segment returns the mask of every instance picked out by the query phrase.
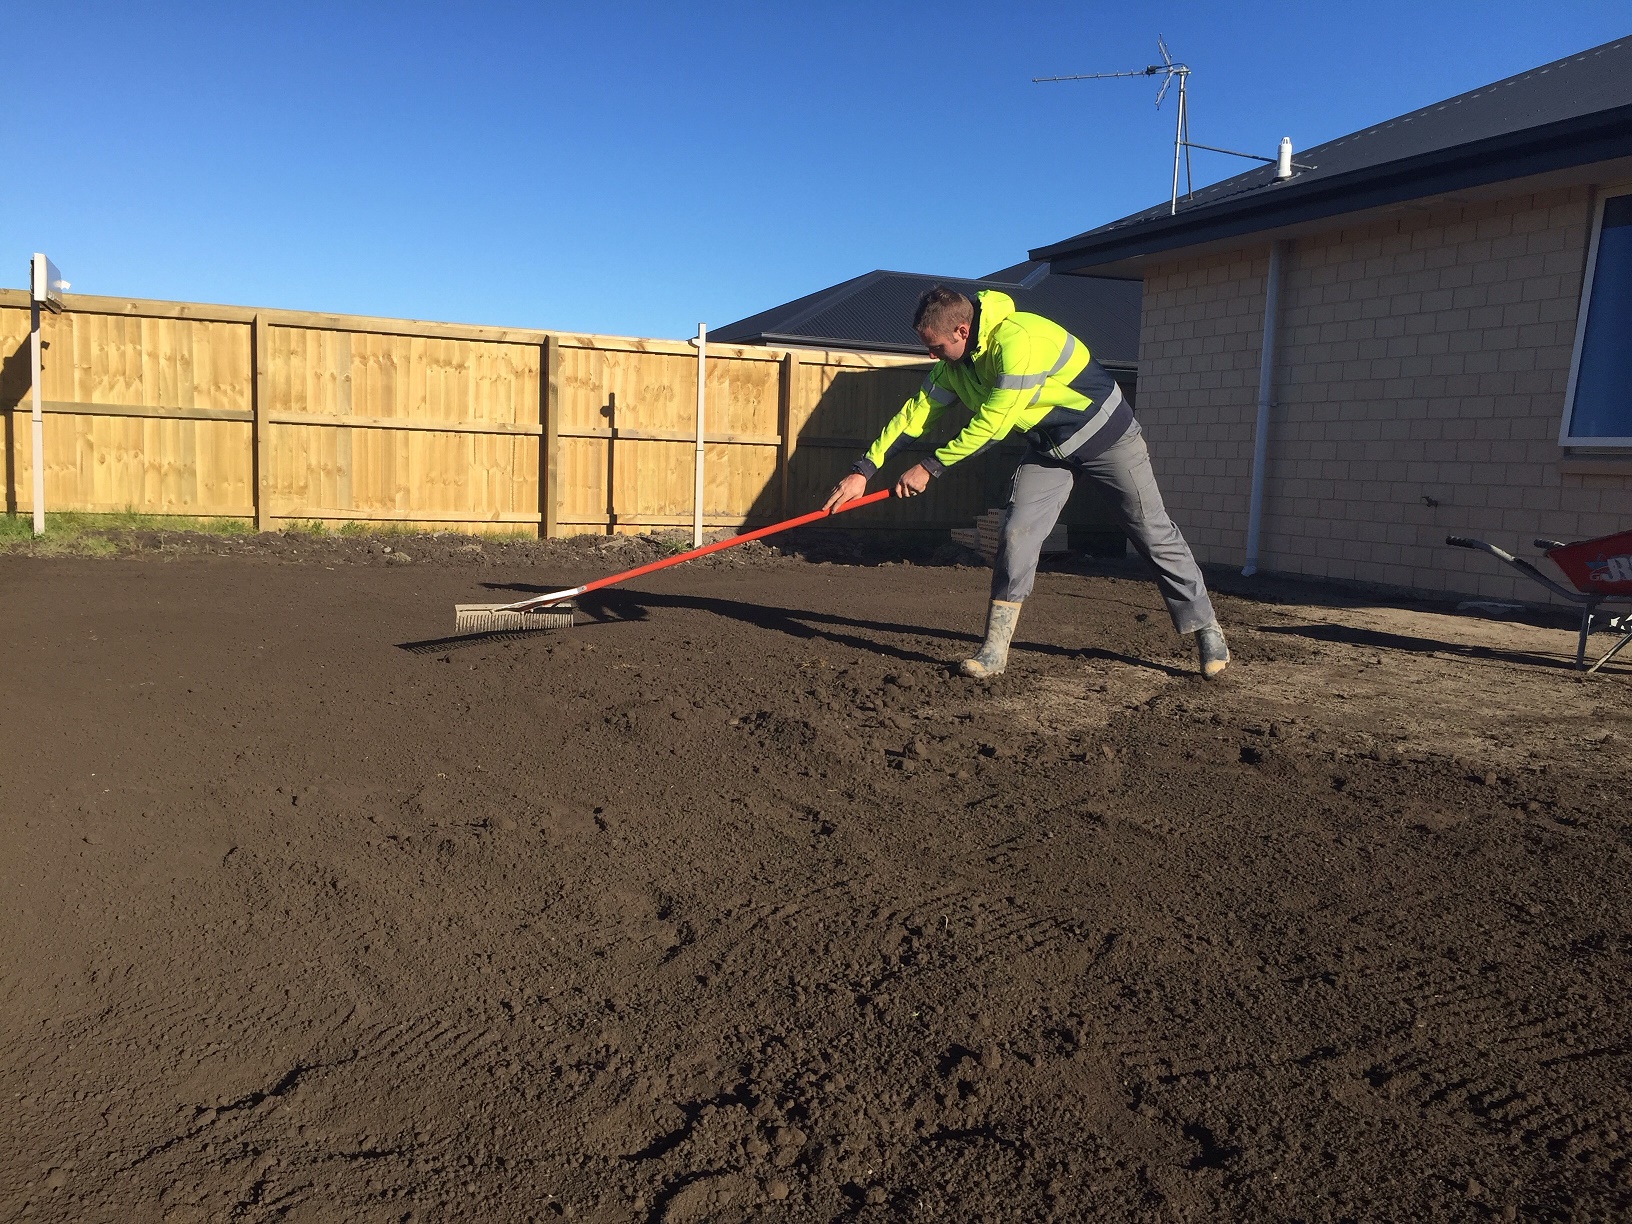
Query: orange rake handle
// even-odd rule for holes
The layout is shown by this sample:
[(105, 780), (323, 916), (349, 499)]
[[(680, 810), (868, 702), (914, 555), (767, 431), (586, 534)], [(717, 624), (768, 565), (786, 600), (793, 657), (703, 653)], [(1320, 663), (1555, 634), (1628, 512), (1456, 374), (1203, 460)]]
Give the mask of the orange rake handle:
[(708, 544), (701, 547), (572, 588), (547, 594), (506, 606), (503, 610), (520, 612), (543, 607), (718, 551), (810, 523), (880, 501), (892, 495), (890, 489), (883, 489), (848, 502), (832, 511), (823, 509)]

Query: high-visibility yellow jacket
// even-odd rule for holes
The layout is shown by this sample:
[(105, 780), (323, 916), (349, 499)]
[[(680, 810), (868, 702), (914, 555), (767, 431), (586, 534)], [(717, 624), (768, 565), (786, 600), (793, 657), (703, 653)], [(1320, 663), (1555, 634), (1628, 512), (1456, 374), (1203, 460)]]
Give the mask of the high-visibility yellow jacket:
[(996, 290), (977, 292), (969, 345), (958, 362), (936, 361), (919, 390), (890, 421), (854, 469), (869, 478), (893, 455), (920, 436), (956, 399), (974, 414), (965, 428), (922, 463), (934, 475), (1019, 431), (1043, 453), (1078, 460), (1090, 459), (1123, 437), (1132, 421), (1131, 408), (1109, 373), (1092, 356), (1087, 347), (1059, 325), (1039, 315), (1017, 311), (1012, 298)]

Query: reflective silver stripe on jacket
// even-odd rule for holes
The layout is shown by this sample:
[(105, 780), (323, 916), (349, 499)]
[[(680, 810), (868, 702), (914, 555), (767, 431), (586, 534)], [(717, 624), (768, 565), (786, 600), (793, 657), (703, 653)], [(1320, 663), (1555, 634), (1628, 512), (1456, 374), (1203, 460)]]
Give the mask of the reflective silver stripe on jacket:
[(1054, 366), (1046, 373), (1050, 378), (1064, 368), (1074, 353), (1077, 343), (1074, 336), (1068, 333), (1066, 341)]
[(1067, 458), (1085, 443), (1107, 423), (1110, 417), (1125, 401), (1119, 385), (1115, 386), (1112, 392), (1106, 396), (1096, 411), (1063, 443), (1049, 448), (1051, 454), (1062, 460)]
[(926, 376), (921, 387), (921, 392), (937, 405), (944, 406), (951, 404), (957, 398), (955, 393), (937, 385), (930, 378)]
[(1065, 367), (1074, 353), (1077, 343), (1074, 337), (1068, 334), (1067, 338), (1055, 363), (1047, 372), (1025, 375), (1001, 375), (996, 378), (994, 386), (999, 389), (1023, 389), (1033, 387), (1039, 387)]

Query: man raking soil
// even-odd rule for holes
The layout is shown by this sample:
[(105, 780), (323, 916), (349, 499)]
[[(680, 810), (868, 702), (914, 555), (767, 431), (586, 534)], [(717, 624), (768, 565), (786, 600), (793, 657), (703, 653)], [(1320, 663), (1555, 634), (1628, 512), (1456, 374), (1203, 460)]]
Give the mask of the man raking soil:
[(1121, 528), (1152, 567), (1177, 633), (1195, 635), (1201, 674), (1209, 679), (1223, 671), (1230, 657), (1198, 566), (1182, 535), (1165, 510), (1138, 422), (1116, 382), (1077, 338), (1043, 316), (1017, 311), (1009, 295), (986, 289), (971, 299), (940, 286), (922, 295), (913, 325), (928, 351), (938, 359), (918, 391), (888, 423), (873, 445), (829, 495), (823, 509), (835, 511), (865, 494), (868, 479), (958, 400), (973, 414), (961, 432), (926, 459), (903, 471), (893, 488), (897, 496), (914, 496), (955, 463), (973, 457), (1018, 431), (1030, 443), (1013, 478), (1009, 506), (994, 565), (985, 641), (977, 654), (959, 665), (963, 675), (987, 679), (1003, 672), (1021, 605), (1032, 590), (1042, 544), (1061, 513), (1079, 474), (1093, 482), (1105, 496)]

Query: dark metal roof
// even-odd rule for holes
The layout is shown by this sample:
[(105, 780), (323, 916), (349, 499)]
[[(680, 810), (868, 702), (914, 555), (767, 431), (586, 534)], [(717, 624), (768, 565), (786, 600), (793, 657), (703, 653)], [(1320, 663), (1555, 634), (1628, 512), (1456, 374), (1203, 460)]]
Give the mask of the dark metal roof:
[(983, 289), (997, 289), (1013, 297), (1019, 309), (1047, 316), (1078, 337), (1101, 362), (1113, 366), (1134, 366), (1138, 357), (1141, 285), (1138, 281), (1048, 275), (1046, 266), (1031, 260), (976, 280), (878, 270), (709, 331), (710, 338), (733, 343), (778, 344), (926, 355), (910, 323), (920, 294), (937, 283), (969, 295)]
[(1033, 259), (1050, 261), (1055, 272), (1088, 272), (1105, 263), (1407, 200), (1632, 155), (1632, 40), (1631, 36), (1607, 43), (1294, 154), (1295, 161), (1311, 167), (1279, 183), (1272, 165), (1250, 170), (1181, 198), (1176, 216), (1165, 203), (1029, 253)]

